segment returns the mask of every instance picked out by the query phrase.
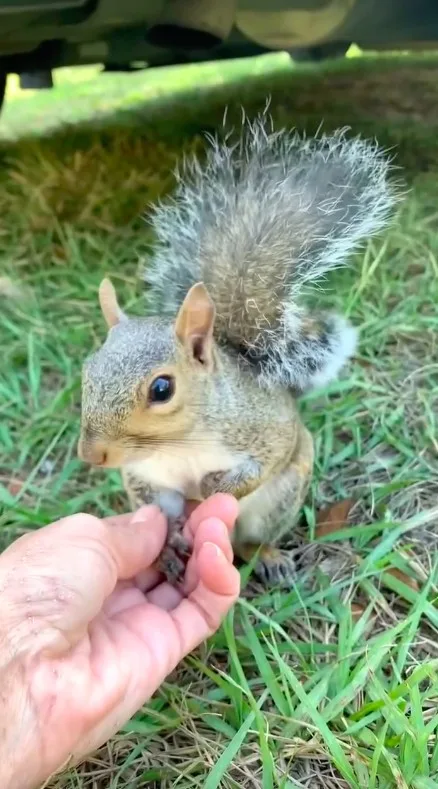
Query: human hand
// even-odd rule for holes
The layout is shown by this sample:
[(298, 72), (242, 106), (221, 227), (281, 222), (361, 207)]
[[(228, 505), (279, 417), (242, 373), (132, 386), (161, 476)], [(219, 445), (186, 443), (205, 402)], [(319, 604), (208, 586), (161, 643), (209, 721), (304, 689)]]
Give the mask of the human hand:
[(161, 580), (156, 571), (151, 568), (165, 542), (167, 525), (157, 507), (144, 507), (136, 513), (102, 520), (88, 515), (74, 515), (16, 540), (0, 557), (0, 590), (2, 597), (0, 616), (0, 786), (4, 789), (32, 789), (47, 779), (52, 773), (98, 747), (120, 728), (150, 697), (181, 659), (215, 631), (239, 594), (239, 574), (233, 566), (229, 534), (237, 515), (237, 503), (231, 497), (219, 494), (199, 505), (190, 515), (185, 532), (193, 541), (193, 554), (188, 563), (183, 594)]

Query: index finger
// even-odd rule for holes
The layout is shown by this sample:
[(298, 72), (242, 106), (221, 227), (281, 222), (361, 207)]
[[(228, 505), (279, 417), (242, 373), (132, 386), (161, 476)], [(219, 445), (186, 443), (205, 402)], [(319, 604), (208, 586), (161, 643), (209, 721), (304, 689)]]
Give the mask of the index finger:
[(199, 504), (192, 512), (185, 526), (185, 532), (187, 537), (192, 541), (198, 528), (202, 522), (211, 518), (215, 518), (221, 520), (226, 526), (230, 532), (233, 530), (238, 514), (238, 503), (236, 499), (230, 495), (221, 493), (217, 493)]

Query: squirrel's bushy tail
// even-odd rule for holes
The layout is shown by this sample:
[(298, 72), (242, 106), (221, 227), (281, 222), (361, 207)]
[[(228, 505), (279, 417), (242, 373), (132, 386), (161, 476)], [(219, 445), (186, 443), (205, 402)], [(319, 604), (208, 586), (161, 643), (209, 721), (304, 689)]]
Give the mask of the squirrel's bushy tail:
[(344, 131), (310, 138), (286, 130), (275, 132), (268, 128), (266, 116), (262, 116), (254, 122), (244, 122), (240, 141), (236, 144), (211, 139), (204, 165), (195, 158), (185, 161), (173, 200), (154, 209), (152, 221), (159, 244), (155, 256), (145, 275), (154, 309), (165, 315), (174, 316), (190, 287), (202, 280), (216, 303), (216, 337), (234, 347), (257, 366), (263, 383), (282, 383), (302, 390), (333, 375), (352, 352), (354, 345), (352, 329), (339, 317), (308, 313), (303, 303), (303, 291), (329, 271), (345, 263), (348, 256), (362, 241), (383, 228), (397, 197), (397, 191), (388, 180), (389, 160), (374, 143), (347, 138)]

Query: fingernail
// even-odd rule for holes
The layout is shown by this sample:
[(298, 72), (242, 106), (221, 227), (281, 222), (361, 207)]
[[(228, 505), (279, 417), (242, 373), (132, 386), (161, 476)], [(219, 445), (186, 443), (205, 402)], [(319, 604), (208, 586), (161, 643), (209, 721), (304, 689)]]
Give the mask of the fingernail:
[(227, 561), (225, 556), (221, 549), (216, 544), (212, 542), (206, 541), (204, 544), (204, 548), (206, 549), (218, 559), (221, 561), (225, 562)]
[(142, 523), (142, 522), (156, 518), (161, 514), (160, 509), (155, 505), (144, 505), (135, 512), (131, 519), (130, 523), (133, 524)]

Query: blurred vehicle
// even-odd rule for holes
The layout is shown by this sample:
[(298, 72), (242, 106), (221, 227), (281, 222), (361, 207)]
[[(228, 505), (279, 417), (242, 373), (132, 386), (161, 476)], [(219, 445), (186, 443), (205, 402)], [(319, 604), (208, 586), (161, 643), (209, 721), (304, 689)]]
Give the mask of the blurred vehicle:
[(57, 67), (101, 63), (109, 70), (120, 70), (251, 56), (282, 49), (299, 60), (317, 60), (345, 55), (352, 42), (364, 49), (400, 50), (435, 47), (438, 39), (438, 2), (434, 0), (131, 0), (0, 0), (0, 102), (3, 98), (7, 73), (19, 73), (21, 88), (48, 88), (52, 86), (52, 70)]

